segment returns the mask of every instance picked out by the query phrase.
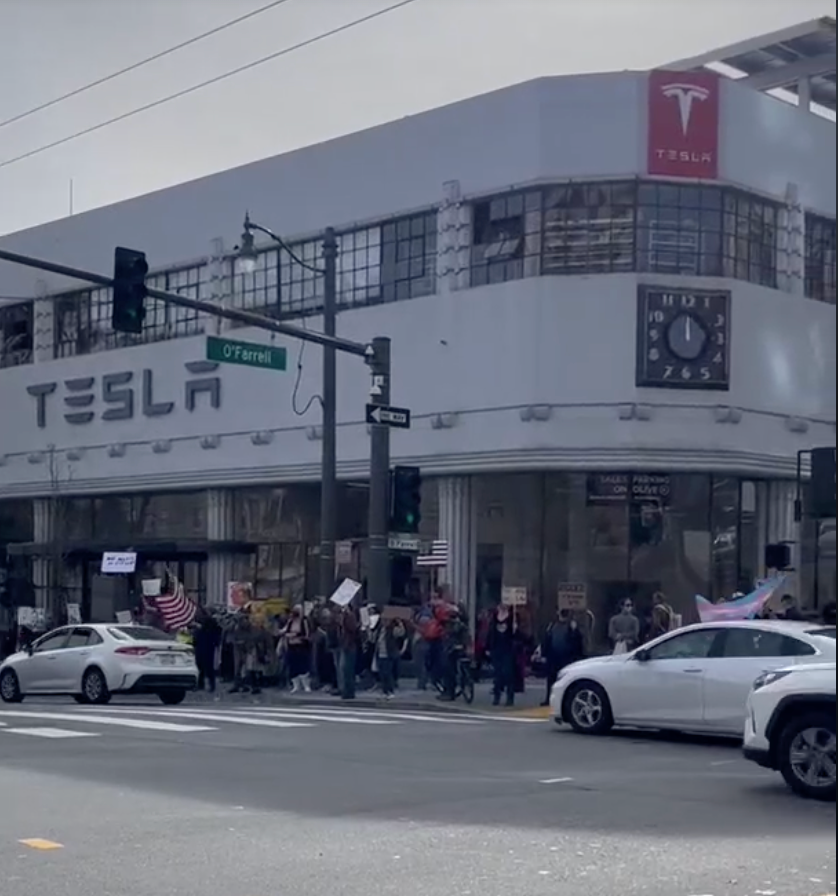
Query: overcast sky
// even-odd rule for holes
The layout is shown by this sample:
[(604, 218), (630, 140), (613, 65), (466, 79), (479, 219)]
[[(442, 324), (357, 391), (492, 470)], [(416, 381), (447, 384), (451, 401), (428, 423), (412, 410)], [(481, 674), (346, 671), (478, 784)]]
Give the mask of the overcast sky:
[[(577, 72), (648, 68), (835, 11), (831, 0), (417, 0), (411, 6), (179, 100), (31, 158), (4, 167), (4, 161), (387, 6), (394, 0), (288, 0), (284, 5), (163, 60), (0, 130), (0, 235), (68, 215), (73, 181), (76, 213), (534, 77)], [(0, 0), (0, 122), (263, 5), (269, 0)]]

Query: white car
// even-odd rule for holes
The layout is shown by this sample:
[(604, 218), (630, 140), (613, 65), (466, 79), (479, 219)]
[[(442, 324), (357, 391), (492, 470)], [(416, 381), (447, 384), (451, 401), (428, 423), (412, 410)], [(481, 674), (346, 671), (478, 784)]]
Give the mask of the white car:
[(551, 694), (551, 714), (558, 724), (568, 723), (578, 733), (598, 735), (608, 734), (615, 726), (711, 734), (741, 738), (749, 693), (754, 682), (762, 673), (793, 665), (836, 661), (836, 628), (796, 622), (776, 621), (745, 621), (689, 626), (670, 633), (628, 654), (585, 660), (563, 669)]
[(117, 624), (69, 626), (52, 631), (34, 642), (29, 649), (9, 657), (0, 667), (0, 698), (7, 703), (20, 703), (30, 695), (69, 695), (82, 704), (107, 704), (115, 694), (155, 694), (167, 705), (179, 705), (197, 685), (198, 673), (193, 650), (154, 628)]
[(807, 798), (828, 801), (836, 800), (836, 666), (835, 662), (808, 666), (797, 666), (766, 673), (756, 681), (748, 702), (744, 744), (745, 757), (763, 767), (781, 772), (792, 791)]

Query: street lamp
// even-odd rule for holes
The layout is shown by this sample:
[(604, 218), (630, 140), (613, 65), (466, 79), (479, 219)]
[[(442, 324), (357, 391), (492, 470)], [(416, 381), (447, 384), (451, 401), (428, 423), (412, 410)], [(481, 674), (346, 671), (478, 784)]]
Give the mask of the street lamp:
[[(335, 576), (337, 522), (337, 353), (334, 347), (326, 345), (323, 349), (322, 425), (321, 511), (319, 579), (319, 596), (328, 598), (333, 591)], [(257, 231), (267, 236), (288, 253), (294, 261), (302, 267), (324, 278), (323, 333), (330, 338), (336, 336), (337, 296), (337, 270), (338, 242), (335, 230), (328, 227), (323, 238), (323, 268), (315, 266), (302, 260), (282, 238), (269, 229), (252, 221), (247, 213), (237, 258), (244, 273), (254, 273), (259, 258), (254, 236)]]

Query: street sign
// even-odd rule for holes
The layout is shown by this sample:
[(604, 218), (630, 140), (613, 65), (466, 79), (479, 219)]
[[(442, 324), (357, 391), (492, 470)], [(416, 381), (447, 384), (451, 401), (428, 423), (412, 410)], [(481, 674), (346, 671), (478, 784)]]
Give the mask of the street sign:
[(287, 352), (285, 348), (262, 344), (242, 342), (210, 336), (207, 340), (207, 360), (212, 362), (238, 365), (268, 370), (281, 371), (287, 371)]
[(419, 553), (421, 549), (421, 541), (419, 537), (410, 535), (400, 534), (391, 534), (389, 537), (389, 549), (393, 551), (407, 553)]
[(405, 409), (368, 404), (366, 408), (366, 421), (368, 425), (383, 425), (399, 429), (410, 429), (411, 425), (411, 410)]

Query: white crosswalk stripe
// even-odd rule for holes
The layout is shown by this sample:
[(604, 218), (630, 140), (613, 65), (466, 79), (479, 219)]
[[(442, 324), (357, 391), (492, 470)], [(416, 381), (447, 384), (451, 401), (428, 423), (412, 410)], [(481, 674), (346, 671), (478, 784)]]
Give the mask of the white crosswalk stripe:
[(287, 707), (258, 704), (221, 707), (216, 704), (195, 703), (171, 708), (149, 705), (102, 707), (88, 707), (78, 710), (41, 706), (30, 709), (0, 709), (0, 739), (5, 735), (21, 735), (48, 740), (58, 740), (102, 736), (94, 731), (97, 726), (112, 730), (125, 729), (149, 732), (192, 735), (239, 728), (289, 731), (327, 726), (351, 726), (366, 729), (411, 725), (418, 726), (444, 726), (481, 727), (501, 719), (488, 716), (474, 716), (466, 717), (440, 713), (373, 710), (326, 706), (322, 707)]

